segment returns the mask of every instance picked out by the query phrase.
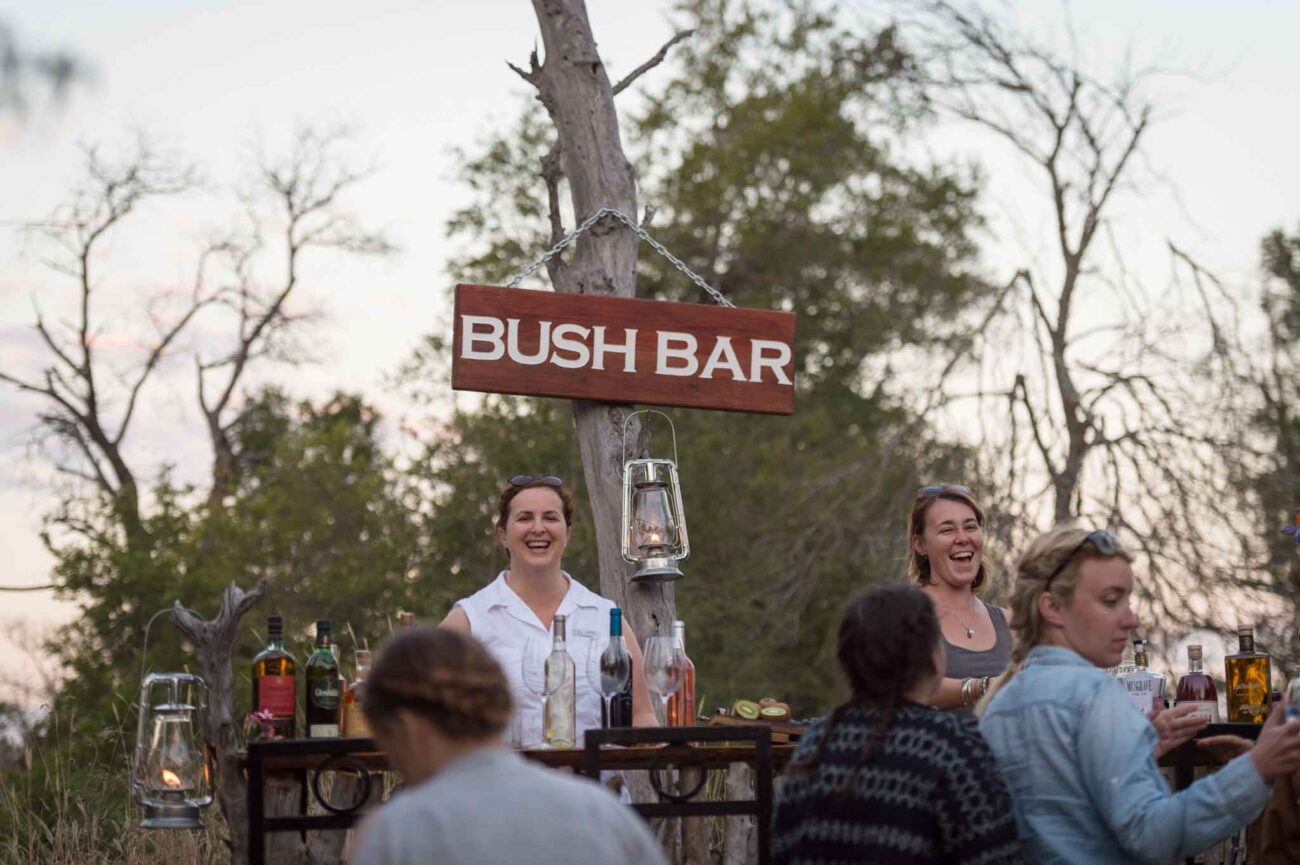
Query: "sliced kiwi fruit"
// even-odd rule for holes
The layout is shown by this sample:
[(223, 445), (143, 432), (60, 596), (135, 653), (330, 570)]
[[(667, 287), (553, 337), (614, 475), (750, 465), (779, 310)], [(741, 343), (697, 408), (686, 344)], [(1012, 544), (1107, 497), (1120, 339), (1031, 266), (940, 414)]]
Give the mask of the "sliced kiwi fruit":
[(761, 708), (760, 712), (762, 719), (770, 721), (783, 721), (788, 719), (790, 715), (789, 710), (785, 705), (771, 705)]
[(737, 700), (733, 707), (733, 715), (748, 720), (757, 720), (760, 716), (760, 708), (753, 700)]

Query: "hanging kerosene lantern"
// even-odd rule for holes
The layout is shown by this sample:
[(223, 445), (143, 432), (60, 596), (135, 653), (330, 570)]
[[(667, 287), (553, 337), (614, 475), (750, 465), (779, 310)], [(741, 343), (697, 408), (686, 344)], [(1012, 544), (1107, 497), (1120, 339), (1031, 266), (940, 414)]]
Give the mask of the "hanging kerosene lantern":
[[(143, 809), (142, 829), (187, 829), (202, 827), (202, 810), (212, 803), (212, 764), (203, 735), (208, 705), (208, 689), (201, 677), (187, 673), (151, 673), (142, 680), (139, 694), (137, 736), (132, 762), (131, 788), (134, 801)], [(146, 651), (149, 631), (146, 626)]]
[[(632, 580), (640, 582), (665, 582), (680, 579), (683, 575), (676, 563), (689, 557), (689, 544), (676, 462), (677, 456), (675, 429), (666, 414), (652, 410), (643, 410), (629, 414), (623, 425), (623, 453), (624, 463), (622, 513), (622, 555), (625, 560), (638, 566)], [(668, 421), (673, 437), (673, 459), (626, 459), (627, 424), (635, 415), (656, 413)]]

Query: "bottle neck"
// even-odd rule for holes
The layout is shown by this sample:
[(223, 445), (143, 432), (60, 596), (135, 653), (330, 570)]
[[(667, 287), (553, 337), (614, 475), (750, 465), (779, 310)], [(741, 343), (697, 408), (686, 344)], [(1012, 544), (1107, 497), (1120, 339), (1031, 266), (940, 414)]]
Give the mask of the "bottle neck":
[(616, 610), (611, 612), (610, 627), (610, 637), (622, 637), (622, 618), (618, 611)]
[(1253, 654), (1255, 650), (1253, 638), (1253, 634), (1243, 634), (1239, 636), (1239, 651), (1243, 654)]
[(673, 623), (672, 632), (672, 636), (674, 644), (677, 648), (685, 652), (685, 627), (683, 622), (678, 621)]
[(1140, 670), (1145, 670), (1148, 665), (1147, 655), (1145, 650), (1140, 650), (1135, 653), (1135, 667)]
[(318, 636), (314, 649), (315, 653), (321, 653), (332, 654), (330, 639), (328, 635), (322, 636)]
[(283, 638), (281, 634), (270, 634), (268, 638), (266, 647), (268, 651), (283, 651)]
[(1189, 672), (1196, 673), (1201, 673), (1203, 665), (1202, 659), (1197, 657), (1189, 658)]

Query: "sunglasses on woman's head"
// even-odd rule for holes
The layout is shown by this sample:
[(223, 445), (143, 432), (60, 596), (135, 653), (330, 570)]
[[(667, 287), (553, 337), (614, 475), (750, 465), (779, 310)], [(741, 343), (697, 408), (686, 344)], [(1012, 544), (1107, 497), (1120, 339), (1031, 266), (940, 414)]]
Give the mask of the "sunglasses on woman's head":
[(920, 487), (916, 492), (916, 498), (919, 500), (923, 498), (940, 495), (945, 492), (952, 492), (972, 496), (974, 491), (966, 485), (942, 483), (940, 484), (932, 484)]
[(560, 487), (564, 486), (564, 480), (558, 476), (550, 475), (516, 474), (506, 479), (509, 485), (514, 487), (527, 486), (534, 483), (550, 487)]
[(1119, 540), (1113, 533), (1103, 530), (1095, 530), (1086, 535), (1057, 566), (1047, 580), (1044, 591), (1050, 591), (1051, 582), (1063, 572), (1063, 571), (1085, 546), (1090, 544), (1100, 555), (1108, 557), (1119, 554)]

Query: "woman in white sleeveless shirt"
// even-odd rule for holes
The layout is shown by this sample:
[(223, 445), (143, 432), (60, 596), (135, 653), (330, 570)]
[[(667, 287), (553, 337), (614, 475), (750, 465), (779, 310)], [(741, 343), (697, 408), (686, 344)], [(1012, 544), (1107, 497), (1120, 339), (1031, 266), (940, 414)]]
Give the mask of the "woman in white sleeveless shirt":
[[(566, 646), (576, 665), (576, 725), (580, 739), (585, 730), (601, 726), (601, 696), (585, 670), (594, 644), (598, 651), (608, 639), (611, 601), (591, 591), (562, 570), (562, 557), (571, 537), (574, 510), (572, 497), (562, 479), (551, 475), (524, 475), (511, 476), (499, 499), (496, 526), (497, 541), (509, 554), (509, 568), (501, 572), (492, 583), (469, 597), (459, 600), (444, 620), (442, 627), (474, 636), (486, 646), (509, 678), (519, 722), (527, 740), (539, 739), (541, 727), (541, 698), (522, 682), (522, 655), (530, 637), (547, 640), (555, 614), (567, 616)], [(632, 660), (633, 712), (635, 726), (653, 726), (657, 723), (642, 674), (642, 655), (636, 637), (624, 617), (625, 644)]]

